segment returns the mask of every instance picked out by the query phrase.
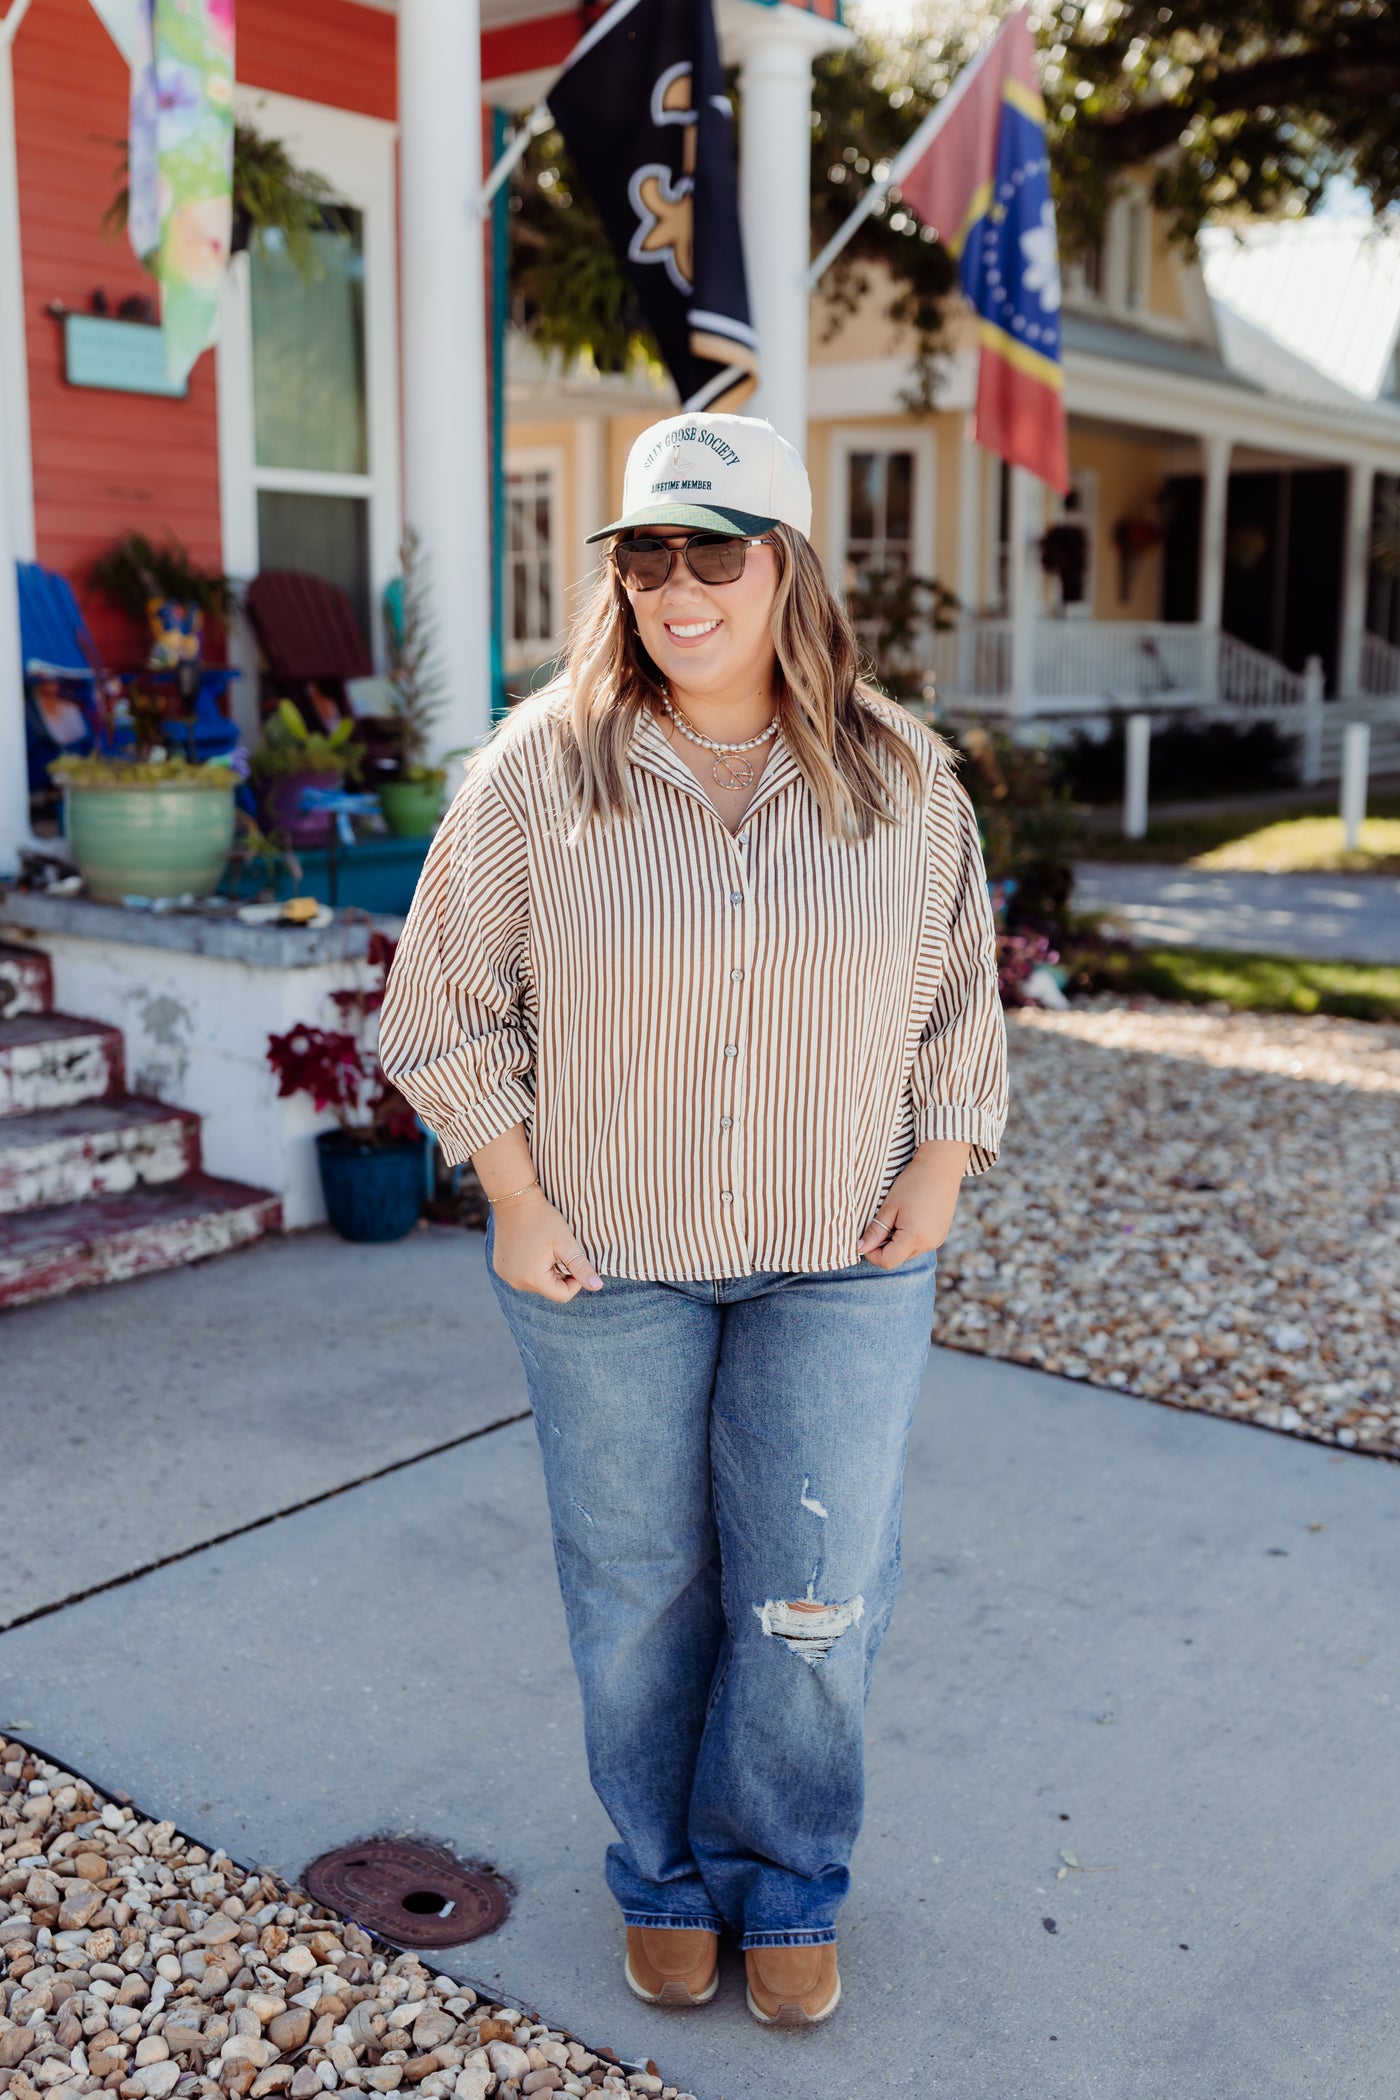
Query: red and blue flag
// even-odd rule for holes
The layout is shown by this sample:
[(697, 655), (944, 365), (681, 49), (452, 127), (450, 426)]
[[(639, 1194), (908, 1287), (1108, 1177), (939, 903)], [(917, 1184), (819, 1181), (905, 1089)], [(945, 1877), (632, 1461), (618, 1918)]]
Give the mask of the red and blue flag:
[(1043, 102), (1038, 82), (1034, 41), (1024, 5), (1009, 15), (987, 47), (966, 69), (930, 123), (931, 141), (920, 156), (917, 135), (905, 151), (914, 161), (898, 173), (900, 195), (934, 229), (959, 263), (962, 287), (978, 317), (980, 351), (974, 429), (976, 441), (1064, 493), (1069, 485), (1061, 332), (1061, 285)]

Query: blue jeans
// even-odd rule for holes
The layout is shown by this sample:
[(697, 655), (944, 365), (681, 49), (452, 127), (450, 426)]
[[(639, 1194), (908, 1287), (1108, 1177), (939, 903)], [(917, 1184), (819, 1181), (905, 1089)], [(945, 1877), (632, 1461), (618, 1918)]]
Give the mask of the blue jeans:
[(544, 1465), (559, 1578), (582, 1696), (591, 1781), (619, 1836), (607, 1853), (607, 1881), (629, 1925), (734, 1930), (745, 1948), (831, 1942), (863, 1810), (863, 1712), (874, 1662), (898, 1588), (901, 1495), (907, 1437), (930, 1341), (936, 1257), (929, 1253), (888, 1272), (866, 1261), (842, 1270), (675, 1283), (605, 1277), (603, 1291), (559, 1304), (492, 1280), (524, 1364)]

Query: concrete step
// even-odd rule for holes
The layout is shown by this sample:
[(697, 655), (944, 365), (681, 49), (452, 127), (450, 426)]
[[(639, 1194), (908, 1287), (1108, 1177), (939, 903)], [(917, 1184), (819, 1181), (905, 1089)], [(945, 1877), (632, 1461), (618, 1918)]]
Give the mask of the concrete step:
[(106, 1024), (60, 1014), (24, 1012), (0, 1019), (0, 1117), (62, 1107), (83, 1101), (114, 1098), (123, 1092), (124, 1054), (121, 1031)]
[(46, 1013), (52, 1010), (52, 968), (47, 955), (0, 942), (0, 1018), (22, 1013), (29, 1014)]
[(127, 1096), (121, 1100), (80, 1102), (69, 1106), (0, 1118), (0, 1214), (79, 1202), (95, 1196), (124, 1194), (138, 1187), (172, 1182), (200, 1168), (199, 1118), (191, 1111)]
[(26, 1210), (0, 1216), (0, 1308), (18, 1306), (86, 1286), (114, 1282), (204, 1259), (250, 1242), (281, 1223), (280, 1199), (265, 1191), (194, 1172), (174, 1182), (42, 1209)]

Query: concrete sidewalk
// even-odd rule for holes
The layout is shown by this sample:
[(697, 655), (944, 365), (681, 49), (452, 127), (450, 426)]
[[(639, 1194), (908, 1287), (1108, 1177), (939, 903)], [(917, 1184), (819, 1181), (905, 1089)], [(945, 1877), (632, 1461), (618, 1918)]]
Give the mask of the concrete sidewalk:
[[(621, 1985), (619, 1924), (600, 1877), (607, 1826), (589, 1790), (534, 1444), (473, 1236), (435, 1229), (393, 1250), (354, 1250), (320, 1235), (232, 1256), (187, 1280), (224, 1340), (189, 1371), (194, 1301), (166, 1307), (160, 1278), (7, 1316), (9, 1399), (6, 1452), (40, 1438), (48, 1460), (5, 1498), (4, 1566), (29, 1612), (72, 1594), (74, 1541), (89, 1572), (178, 1537), (212, 1510), (226, 1532), (287, 1505), (276, 1433), (308, 1409), (289, 1484), (329, 1498), (15, 1627), (0, 1637), (0, 1722), (202, 1838), (293, 1876), (322, 1848), (382, 1829), (430, 1833), (497, 1865), (519, 1890), (506, 1928), (442, 1962), (662, 2070), (705, 2100), (925, 2100), (1389, 2100), (1400, 2087), (1400, 2017), (1392, 1982), (1400, 1921), (1400, 1639), (1394, 1610), (1400, 1475), (1393, 1466), (967, 1356), (936, 1351), (909, 1461), (905, 1585), (870, 1707), (869, 1815), (842, 1929), (847, 2000), (829, 2028), (792, 2037), (754, 2027), (732, 1962), (715, 2006), (678, 2017), (639, 2006)], [(100, 1413), (54, 1363), (60, 1313), (64, 1358), (127, 1365), (128, 1401)], [(369, 1463), (398, 1464), (415, 1440), (452, 1447), (356, 1486)], [(258, 1424), (260, 1463), (238, 1460), (240, 1410)], [(333, 1309), (305, 1342), (307, 1304)], [(75, 1434), (90, 1438), (90, 1461), (69, 1462)], [(401, 1326), (389, 1289), (420, 1310)], [(182, 1510), (179, 1481), (209, 1480)], [(1058, 1880), (1061, 1847), (1080, 1864)]]
[(1176, 866), (1083, 861), (1075, 866), (1074, 904), (1078, 910), (1111, 913), (1136, 940), (1149, 945), (1188, 946), (1378, 964), (1400, 964), (1400, 880), (1382, 876), (1282, 875), (1206, 871)]

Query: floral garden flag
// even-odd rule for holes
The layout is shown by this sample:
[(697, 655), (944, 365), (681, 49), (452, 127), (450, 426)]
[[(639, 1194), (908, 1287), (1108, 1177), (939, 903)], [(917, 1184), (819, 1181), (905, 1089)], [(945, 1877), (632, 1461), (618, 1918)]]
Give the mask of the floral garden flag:
[(234, 41), (233, 0), (139, 0), (138, 48), (131, 79), (129, 236), (137, 253), (158, 276), (168, 376), (182, 382), (202, 351), (217, 338), (220, 292), (229, 257), (232, 216)]

